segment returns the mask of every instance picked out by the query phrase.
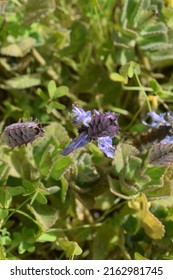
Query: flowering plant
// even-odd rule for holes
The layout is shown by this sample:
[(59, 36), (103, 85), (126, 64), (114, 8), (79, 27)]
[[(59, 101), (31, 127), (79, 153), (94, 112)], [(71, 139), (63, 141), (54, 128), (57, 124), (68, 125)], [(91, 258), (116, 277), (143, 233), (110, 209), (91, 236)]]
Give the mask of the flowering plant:
[(79, 123), (80, 125), (79, 129), (78, 127), (79, 136), (68, 145), (63, 152), (64, 157), (65, 156), (71, 153), (76, 149), (84, 146), (90, 142), (92, 140), (97, 140), (99, 149), (101, 149), (107, 156), (108, 157), (112, 158), (114, 157), (115, 149), (116, 149), (112, 144), (112, 138), (116, 137), (115, 136), (115, 133), (119, 131), (118, 119), (119, 115), (111, 112), (101, 113), (99, 111), (95, 110), (93, 116), (90, 111), (85, 112), (82, 108), (80, 108), (75, 104), (73, 104), (73, 108), (72, 112), (73, 112), (75, 117), (74, 124), (78, 125)]

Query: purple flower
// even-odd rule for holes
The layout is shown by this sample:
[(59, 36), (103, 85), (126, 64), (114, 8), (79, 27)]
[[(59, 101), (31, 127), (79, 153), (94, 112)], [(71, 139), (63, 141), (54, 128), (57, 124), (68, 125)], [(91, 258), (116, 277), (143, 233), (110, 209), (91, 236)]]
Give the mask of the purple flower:
[(113, 145), (112, 147), (112, 139), (108, 136), (106, 137), (102, 137), (98, 138), (98, 145), (99, 149), (101, 149), (107, 156), (108, 157), (113, 158), (114, 156), (114, 154), (116, 149)]
[(172, 128), (173, 124), (173, 116), (170, 112), (157, 114), (155, 111), (151, 111), (153, 112), (148, 112), (147, 115), (151, 117), (153, 121), (152, 120), (151, 124), (147, 123), (148, 122), (143, 121), (143, 124), (154, 128), (157, 128), (161, 126), (165, 126), (169, 127), (170, 125)]
[(85, 111), (77, 106), (78, 105), (73, 104), (73, 110), (72, 110), (75, 115), (74, 117), (75, 117), (74, 123), (76, 124), (80, 124), (80, 127), (78, 128), (79, 136), (68, 145), (63, 152), (62, 155), (67, 155), (74, 151), (77, 148), (83, 147), (87, 144), (92, 140), (97, 140), (99, 149), (100, 149), (109, 157), (113, 158), (114, 156), (115, 151), (115, 147), (112, 146), (112, 138), (115, 137), (115, 133), (119, 131), (118, 119), (119, 115), (111, 112), (101, 113), (99, 111), (95, 110), (93, 116), (90, 111), (85, 112)]
[(173, 136), (171, 136), (167, 135), (164, 139), (162, 139), (160, 143), (163, 144), (173, 144)]
[(73, 109), (72, 111), (75, 115), (75, 119), (74, 123), (77, 124), (79, 124), (81, 122), (83, 125), (88, 126), (88, 123), (90, 123), (92, 117), (91, 112), (92, 111), (88, 111), (86, 112), (81, 108), (80, 108), (74, 104), (73, 105)]
[(166, 125), (166, 120), (164, 118), (166, 113), (159, 114), (159, 115), (154, 111), (150, 112), (148, 112), (147, 115), (151, 117), (153, 120), (154, 121), (150, 124), (146, 123), (148, 122), (143, 121), (143, 124), (151, 127), (156, 127), (156, 128), (160, 126), (161, 125)]

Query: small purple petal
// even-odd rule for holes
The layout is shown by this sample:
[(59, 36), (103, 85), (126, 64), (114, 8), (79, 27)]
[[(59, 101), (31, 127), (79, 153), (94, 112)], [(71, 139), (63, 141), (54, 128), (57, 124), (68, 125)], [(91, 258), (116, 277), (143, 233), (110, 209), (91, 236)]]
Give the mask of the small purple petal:
[(98, 138), (98, 145), (99, 149), (101, 149), (108, 157), (113, 158), (114, 156), (115, 151), (115, 147), (112, 146), (112, 140), (111, 138), (107, 136), (108, 137), (102, 137)]
[(171, 123), (172, 121), (173, 123), (173, 114), (172, 116), (170, 112), (168, 112), (167, 115), (168, 123), (170, 127)]
[(147, 115), (151, 117), (153, 120), (154, 121), (150, 124), (146, 123), (148, 122), (143, 121), (143, 124), (148, 126), (155, 127), (159, 127), (161, 125), (167, 125), (167, 123), (165, 119), (164, 118), (164, 117), (166, 113), (158, 114), (154, 111), (150, 112), (148, 112)]
[(173, 144), (173, 136), (168, 136), (168, 135), (163, 139), (162, 139), (160, 143), (163, 144)]
[(90, 139), (86, 131), (83, 132), (79, 135), (77, 139), (73, 140), (64, 150), (62, 154), (63, 155), (65, 156), (70, 154), (71, 153), (76, 149), (84, 146), (89, 143)]
[(81, 122), (83, 125), (88, 126), (90, 122), (92, 117), (91, 112), (92, 111), (88, 111), (86, 112), (81, 108), (80, 108), (74, 104), (73, 103), (73, 108), (72, 112), (76, 114), (74, 123), (77, 124)]

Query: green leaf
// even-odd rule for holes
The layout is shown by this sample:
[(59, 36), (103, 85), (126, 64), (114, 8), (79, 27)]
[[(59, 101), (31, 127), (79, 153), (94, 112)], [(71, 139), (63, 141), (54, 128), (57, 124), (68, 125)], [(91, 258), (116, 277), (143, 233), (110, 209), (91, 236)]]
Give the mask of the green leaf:
[(48, 0), (50, 1), (44, 0), (38, 0), (36, 1), (32, 0), (28, 0), (23, 7), (23, 21), (25, 25), (30, 25), (33, 23), (38, 21), (42, 18), (46, 17), (46, 16), (54, 11), (56, 6), (55, 5), (55, 1), (53, 0)]
[(21, 194), (24, 193), (24, 188), (19, 186), (17, 187), (10, 187), (6, 186), (4, 187), (0, 187), (0, 205), (5, 208), (9, 208), (10, 205), (12, 200), (13, 196), (16, 196)]
[(167, 165), (173, 162), (173, 145), (171, 144), (154, 144), (150, 150), (149, 153), (149, 162), (154, 165)]
[(65, 109), (65, 106), (62, 104), (58, 102), (52, 101), (52, 105), (54, 109), (63, 110)]
[(141, 253), (136, 252), (135, 253), (135, 260), (149, 260), (140, 254)]
[(36, 191), (32, 197), (30, 204), (32, 205), (35, 200), (39, 203), (42, 204), (47, 204), (47, 200), (45, 196), (43, 195), (45, 194), (40, 193), (42, 192)]
[(116, 82), (120, 82), (124, 84), (127, 84), (128, 80), (126, 79), (124, 78), (126, 77), (124, 77), (118, 73), (114, 73), (116, 72), (110, 74), (110, 78), (111, 80)]
[(66, 198), (69, 185), (69, 184), (68, 180), (64, 177), (61, 177), (61, 198), (62, 202), (65, 202)]
[(43, 205), (45, 206), (38, 204), (34, 203), (31, 207), (31, 205), (28, 205), (28, 207), (29, 211), (33, 214), (36, 220), (40, 225), (43, 231), (46, 231), (53, 226), (56, 222), (59, 216), (59, 214), (58, 210), (48, 205)]
[(144, 194), (140, 194), (135, 200), (127, 202), (131, 209), (132, 208), (140, 212), (140, 216), (141, 224), (143, 227), (146, 233), (150, 238), (155, 239), (160, 239), (164, 237), (165, 231), (163, 224), (150, 212), (148, 208), (147, 199), (145, 195)]
[(56, 89), (56, 85), (55, 81), (51, 80), (48, 85), (48, 92), (51, 99), (53, 99), (55, 95)]
[(95, 199), (93, 198), (94, 197), (86, 193), (81, 193), (80, 192), (76, 193), (76, 195), (77, 197), (85, 207), (89, 209), (93, 209), (95, 204)]
[(133, 155), (135, 156), (136, 155), (139, 153), (137, 149), (131, 145), (127, 144), (125, 144), (121, 143), (120, 145), (119, 143), (115, 152), (115, 156), (113, 162), (114, 168), (115, 166), (115, 171), (119, 174), (123, 169), (127, 161), (128, 157), (128, 156)]
[(4, 87), (7, 89), (24, 89), (40, 85), (41, 81), (41, 80), (38, 74), (29, 74), (27, 75), (21, 75), (17, 77), (7, 80)]
[[(44, 104), (46, 104), (49, 98), (48, 97), (42, 90), (43, 89), (38, 88), (37, 91), (37, 93), (41, 98), (44, 102)], [(42, 105), (43, 105), (43, 104), (42, 103)]]
[(45, 243), (46, 242), (55, 242), (57, 238), (57, 233), (56, 231), (52, 231), (51, 229), (46, 232), (42, 232), (40, 236), (37, 238), (37, 242)]
[(65, 86), (61, 86), (57, 88), (56, 89), (54, 96), (54, 99), (57, 98), (67, 95), (69, 92), (69, 88)]
[(9, 213), (9, 211), (5, 209), (0, 209), (0, 218), (1, 220), (7, 217)]
[(71, 166), (73, 162), (69, 157), (60, 157), (53, 163), (52, 168), (50, 172), (50, 176), (55, 179), (57, 180), (60, 179), (60, 178)]
[(32, 49), (36, 42), (37, 41), (33, 38), (30, 38), (28, 37), (16, 43), (14, 43), (4, 46), (2, 46), (0, 51), (2, 55), (10, 56), (15, 57), (23, 57)]
[(77, 256), (81, 254), (82, 253), (82, 249), (80, 247), (77, 243), (78, 242), (72, 241), (70, 241), (64, 238), (58, 238), (58, 243), (61, 249), (63, 249), (65, 251), (66, 255), (67, 258), (72, 259), (77, 255)]
[(99, 175), (92, 161), (92, 160), (91, 156), (87, 153), (83, 153), (80, 157), (78, 161), (78, 175), (77, 180), (81, 183), (87, 183), (96, 181), (99, 177)]
[(41, 175), (45, 176), (49, 174), (52, 164), (52, 158), (51, 154), (53, 149), (51, 148), (53, 148), (56, 150), (58, 143), (56, 143), (52, 137), (48, 137), (46, 140), (41, 143), (38, 144), (40, 145), (35, 145), (33, 151), (34, 158), (37, 165), (39, 169)]

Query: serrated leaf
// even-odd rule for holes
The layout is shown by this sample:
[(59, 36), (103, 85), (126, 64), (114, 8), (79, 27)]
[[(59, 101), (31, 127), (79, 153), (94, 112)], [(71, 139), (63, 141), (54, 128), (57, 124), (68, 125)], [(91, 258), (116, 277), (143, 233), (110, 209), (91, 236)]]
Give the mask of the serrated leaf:
[(115, 152), (114, 161), (113, 159), (113, 164), (117, 173), (119, 174), (123, 169), (127, 161), (128, 156), (133, 155), (135, 156), (136, 155), (139, 153), (137, 149), (134, 146), (127, 144), (119, 143)]
[(149, 159), (149, 163), (150, 163), (154, 165), (165, 165), (172, 164), (173, 162), (173, 144), (154, 144), (150, 150), (149, 153), (148, 157)]
[(167, 26), (162, 22), (157, 22), (159, 23), (156, 23), (152, 25), (151, 24), (145, 25), (144, 26), (140, 33), (143, 36), (157, 34), (161, 33), (166, 34), (168, 30)]
[(140, 170), (138, 169), (141, 167), (142, 161), (141, 159), (132, 155), (130, 155), (128, 159), (128, 161), (125, 167), (124, 174), (125, 178), (128, 178), (126, 179), (131, 180), (135, 178), (135, 173), (139, 173)]

